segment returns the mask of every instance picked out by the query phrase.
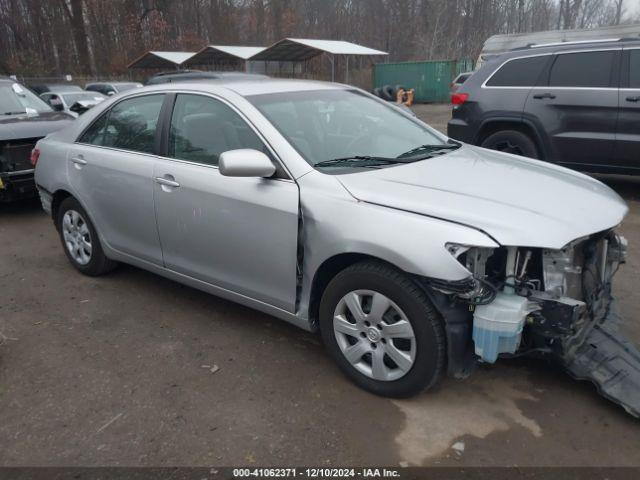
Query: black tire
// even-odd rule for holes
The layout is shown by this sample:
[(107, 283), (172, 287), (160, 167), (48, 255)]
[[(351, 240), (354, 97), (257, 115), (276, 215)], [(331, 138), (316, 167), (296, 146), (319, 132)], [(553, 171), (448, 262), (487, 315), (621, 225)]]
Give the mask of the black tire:
[(382, 98), (382, 89), (378, 87), (379, 88), (374, 88), (372, 93), (376, 96), (380, 98)]
[[(72, 197), (67, 197), (60, 205), (57, 213), (56, 224), (64, 251), (71, 264), (79, 271), (84, 274), (90, 276), (99, 276), (107, 273), (111, 271), (117, 266), (116, 262), (106, 257), (101, 246), (97, 232), (88, 215), (78, 201)], [(71, 254), (64, 238), (63, 225), (65, 214), (70, 211), (74, 211), (80, 214), (81, 219), (88, 229), (91, 246), (91, 251), (88, 263), (83, 264), (76, 260)]]
[(396, 92), (394, 88), (392, 86), (388, 85), (384, 85), (382, 88), (382, 97), (384, 100), (391, 101), (395, 101), (396, 99)]
[[(426, 295), (407, 274), (387, 264), (377, 261), (363, 261), (349, 267), (341, 272), (330, 282), (322, 296), (320, 307), (320, 329), (324, 344), (333, 358), (344, 373), (358, 385), (364, 389), (378, 395), (399, 398), (411, 396), (434, 386), (444, 374), (446, 359), (446, 343), (443, 322)], [(392, 381), (378, 380), (366, 375), (354, 367), (345, 357), (338, 343), (333, 325), (334, 314), (339, 303), (344, 296), (356, 290), (369, 290), (381, 293), (402, 309), (413, 330), (415, 341), (415, 361), (405, 375)], [(367, 343), (369, 339), (363, 338), (363, 342)]]
[(492, 134), (485, 138), (481, 143), (481, 147), (536, 159), (540, 158), (536, 145), (532, 138), (526, 134), (515, 130), (503, 130)]

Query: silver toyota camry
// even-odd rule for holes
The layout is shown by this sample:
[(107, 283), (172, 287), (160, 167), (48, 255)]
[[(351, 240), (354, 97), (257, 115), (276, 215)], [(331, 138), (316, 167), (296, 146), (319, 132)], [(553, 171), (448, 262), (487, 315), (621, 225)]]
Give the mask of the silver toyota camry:
[(44, 208), (52, 217), (71, 265), (85, 275), (105, 275), (121, 261), (260, 310), (311, 331), (319, 331), (330, 355), (354, 382), (373, 393), (396, 397), (409, 396), (434, 385), (445, 373), (459, 378), (470, 374), (479, 362), (495, 362), (498, 358), (526, 354), (550, 357), (575, 377), (595, 381), (601, 392), (637, 416), (639, 408), (640, 355), (613, 328), (620, 320), (611, 293), (612, 276), (625, 259), (626, 241), (614, 232), (628, 211), (618, 194), (593, 178), (542, 162), (483, 149), (450, 140), (401, 109), (353, 87), (319, 82), (262, 79), (161, 85), (129, 91), (99, 104), (67, 128), (39, 141), (31, 157), (36, 164), (35, 178)]

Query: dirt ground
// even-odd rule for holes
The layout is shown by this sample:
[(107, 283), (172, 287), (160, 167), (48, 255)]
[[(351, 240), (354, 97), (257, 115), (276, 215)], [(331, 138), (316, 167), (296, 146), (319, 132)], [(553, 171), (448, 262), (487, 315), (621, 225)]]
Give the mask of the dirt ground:
[[(0, 330), (7, 338), (0, 347), (0, 464), (53, 466), (92, 465), (444, 465), (558, 465), (587, 466), (640, 465), (640, 422), (599, 396), (590, 384), (578, 383), (547, 364), (530, 360), (505, 360), (479, 370), (465, 381), (446, 379), (435, 391), (399, 402), (370, 395), (346, 381), (323, 350), (318, 338), (265, 315), (172, 282), (133, 267), (123, 266), (107, 277), (89, 278), (78, 274), (66, 260), (52, 224), (36, 202), (0, 207)], [(629, 262), (619, 272), (615, 289), (632, 336), (640, 341), (640, 178), (604, 177), (627, 201), (632, 209), (621, 230), (630, 242)], [(442, 129), (448, 118), (449, 106), (416, 107), (420, 115)]]

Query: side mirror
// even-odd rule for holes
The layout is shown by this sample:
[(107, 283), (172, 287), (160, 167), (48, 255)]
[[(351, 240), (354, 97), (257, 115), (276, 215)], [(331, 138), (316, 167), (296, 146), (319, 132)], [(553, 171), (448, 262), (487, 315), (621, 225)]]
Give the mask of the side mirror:
[(268, 157), (263, 153), (259, 151), (251, 149), (240, 149), (223, 152), (219, 158), (219, 170), (222, 175), (232, 177), (270, 177), (276, 172), (276, 168)]
[(111, 90), (106, 93), (108, 94), (106, 95), (111, 96), (115, 95), (116, 92), (112, 90)]

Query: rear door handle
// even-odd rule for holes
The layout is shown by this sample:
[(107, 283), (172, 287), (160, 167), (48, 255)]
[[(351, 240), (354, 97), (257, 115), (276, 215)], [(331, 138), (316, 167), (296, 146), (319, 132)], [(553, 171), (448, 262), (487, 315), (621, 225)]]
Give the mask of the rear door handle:
[(629, 96), (631, 97), (626, 97), (626, 101), (631, 102), (636, 102), (640, 101), (640, 96)]
[(173, 180), (168, 179), (163, 177), (155, 177), (155, 181), (159, 184), (165, 186), (176, 188), (180, 187), (179, 183)]
[(71, 157), (70, 161), (71, 160), (74, 163), (78, 165), (86, 165), (87, 163), (88, 162), (81, 157), (82, 156), (78, 156), (76, 157)]
[(555, 99), (556, 97), (556, 96), (550, 93), (546, 93), (542, 94), (534, 94), (533, 97), (535, 99)]

